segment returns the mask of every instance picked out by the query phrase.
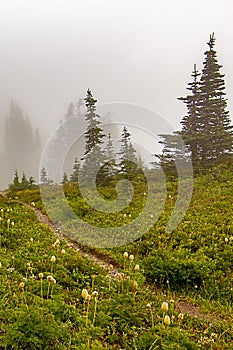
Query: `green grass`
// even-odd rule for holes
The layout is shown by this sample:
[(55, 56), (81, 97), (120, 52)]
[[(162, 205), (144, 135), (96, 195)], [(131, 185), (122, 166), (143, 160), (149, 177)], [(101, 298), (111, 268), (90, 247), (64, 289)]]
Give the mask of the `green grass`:
[[(233, 349), (232, 309), (233, 289), (233, 213), (233, 177), (232, 168), (222, 165), (207, 174), (201, 175), (195, 179), (193, 197), (187, 213), (178, 227), (171, 233), (166, 233), (165, 229), (174, 205), (177, 193), (176, 182), (169, 181), (165, 208), (154, 226), (143, 237), (126, 246), (98, 251), (113, 257), (122, 266), (120, 270), (124, 275), (114, 279), (109, 277), (108, 273), (87, 259), (80, 257), (78, 253), (68, 248), (63, 240), (53, 248), (52, 244), (57, 240), (49, 228), (38, 223), (34, 213), (18, 203), (2, 199), (0, 205), (4, 210), (1, 231), (1, 260), (2, 266), (0, 270), (1, 288), (1, 340), (0, 344), (3, 349), (152, 349)], [(100, 213), (95, 214), (91, 208), (85, 204), (75, 184), (67, 184), (64, 189), (72, 208), (88, 222), (94, 225), (100, 222), (102, 226), (108, 226), (110, 220), (112, 227), (120, 226), (124, 222), (133, 220), (142, 209), (145, 201), (146, 186), (143, 181), (140, 192), (140, 183), (136, 189), (132, 204), (109, 220)], [(11, 193), (10, 196), (29, 203), (34, 202), (37, 208), (44, 210), (38, 190)], [(90, 294), (94, 289), (98, 291), (97, 309), (95, 314), (95, 298), (84, 304), (81, 295), (83, 288), (87, 288)], [(52, 264), (50, 260), (52, 255), (57, 256), (52, 276), (56, 279), (51, 298), (52, 285), (47, 299), (48, 287), (47, 275), (51, 275)], [(162, 301), (167, 301), (169, 309), (166, 313), (170, 316), (171, 324), (165, 326), (163, 322), (165, 314), (161, 309)], [(101, 195), (112, 199), (115, 195), (114, 189), (105, 187)], [(178, 319), (179, 311), (178, 307), (182, 301), (184, 315), (183, 319)], [(41, 296), (41, 285), (38, 275), (40, 271), (44, 273), (42, 288), (43, 298)], [(135, 256), (132, 262), (123, 256), (124, 251)], [(24, 290), (20, 292), (19, 285), (23, 280), (25, 284)], [(8, 218), (16, 224), (7, 226)], [(136, 263), (141, 267), (139, 271), (134, 270)], [(28, 270), (27, 263), (32, 267), (32, 273)], [(62, 247), (67, 252), (61, 255)], [(198, 310), (198, 317), (194, 317)]]

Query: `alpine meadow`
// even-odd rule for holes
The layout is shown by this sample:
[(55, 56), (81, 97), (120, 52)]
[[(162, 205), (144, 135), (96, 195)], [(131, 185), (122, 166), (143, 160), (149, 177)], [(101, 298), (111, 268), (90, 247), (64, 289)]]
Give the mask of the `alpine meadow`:
[[(12, 182), (0, 194), (0, 349), (53, 350), (105, 350), (200, 350), (233, 350), (233, 127), (228, 109), (224, 75), (215, 47), (216, 38), (213, 32), (209, 38), (204, 55), (202, 70), (190, 61), (191, 75), (186, 96), (176, 98), (185, 105), (186, 113), (180, 120), (180, 129), (170, 133), (158, 134), (159, 151), (152, 154), (153, 161), (147, 162), (134, 141), (135, 131), (129, 123), (110, 123), (112, 116), (98, 114), (98, 101), (89, 87), (84, 98), (70, 103), (65, 114), (42, 155), (40, 132), (33, 129), (21, 106), (12, 100), (5, 124), (5, 151), (0, 163), (12, 173)], [(21, 149), (22, 158), (15, 157), (17, 148)], [(168, 229), (172, 214), (174, 219), (172, 229)], [(141, 145), (147, 142), (145, 138), (140, 140)], [(38, 171), (40, 179), (35, 178)]]

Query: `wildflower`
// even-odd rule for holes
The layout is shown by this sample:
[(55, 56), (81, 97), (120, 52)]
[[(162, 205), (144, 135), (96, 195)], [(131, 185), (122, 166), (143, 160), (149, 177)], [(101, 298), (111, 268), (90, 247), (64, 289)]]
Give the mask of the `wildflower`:
[(86, 301), (89, 302), (90, 302), (91, 298), (91, 295), (89, 293), (86, 298)]
[(184, 314), (183, 313), (179, 313), (178, 318), (179, 321), (183, 320), (184, 316)]
[(83, 289), (81, 295), (84, 299), (85, 301), (87, 299), (88, 293), (87, 289)]
[(134, 281), (133, 284), (134, 289), (136, 289), (138, 286), (138, 282), (136, 281)]
[(2, 268), (2, 263), (0, 261), (0, 268)]
[(59, 245), (60, 244), (60, 240), (58, 238), (55, 242), (55, 245)]
[(24, 282), (21, 282), (19, 285), (20, 292), (21, 291), (25, 290), (24, 289), (24, 285), (25, 286)]
[(119, 282), (123, 280), (123, 274), (121, 273), (119, 273), (117, 277), (117, 278)]
[(55, 278), (52, 277), (51, 282), (53, 286), (54, 284), (55, 286), (56, 282)]
[(233, 241), (233, 236), (232, 236), (228, 239), (231, 241)]
[(51, 262), (54, 263), (55, 263), (56, 259), (57, 258), (53, 255), (51, 258)]
[(42, 280), (43, 278), (43, 273), (39, 273), (39, 279)]
[(124, 252), (123, 256), (125, 260), (126, 259), (128, 258), (128, 252)]
[(167, 302), (163, 302), (161, 306), (161, 310), (164, 312), (167, 312), (168, 310), (168, 303)]
[(12, 227), (14, 227), (14, 221), (11, 222)]
[(131, 218), (131, 214), (129, 214), (129, 218)]
[(65, 249), (62, 249), (61, 251), (61, 255), (62, 253), (63, 255), (66, 253)]
[(133, 262), (134, 258), (134, 255), (131, 254), (129, 257), (130, 262)]
[(146, 306), (149, 308), (151, 308), (151, 304), (149, 302)]
[(164, 318), (164, 324), (168, 326), (170, 325), (171, 321), (169, 315), (165, 315)]
[(33, 238), (30, 238), (30, 241), (33, 242)]
[(225, 238), (225, 242), (228, 242), (229, 240), (226, 236)]
[(140, 267), (138, 264), (136, 264), (134, 269), (136, 270), (134, 271), (139, 271)]
[(98, 297), (98, 292), (97, 291), (93, 291), (92, 294), (93, 297), (96, 298)]
[(47, 276), (47, 281), (50, 282), (52, 282), (53, 277), (50, 275)]

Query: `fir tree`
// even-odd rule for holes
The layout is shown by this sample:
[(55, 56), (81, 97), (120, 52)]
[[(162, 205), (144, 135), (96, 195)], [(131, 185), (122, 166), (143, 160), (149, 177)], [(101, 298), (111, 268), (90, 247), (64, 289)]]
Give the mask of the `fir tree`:
[(212, 163), (212, 161), (222, 157), (227, 153), (232, 151), (233, 143), (233, 138), (232, 127), (230, 124), (229, 112), (226, 111), (227, 103), (225, 89), (224, 75), (220, 73), (220, 69), (222, 66), (218, 64), (216, 53), (214, 49), (215, 41), (214, 34), (212, 34), (208, 43), (209, 49), (205, 53), (204, 67), (203, 68), (201, 77), (200, 94), (200, 105), (199, 109), (201, 126), (200, 139), (200, 153), (201, 161), (205, 163)]
[(74, 104), (71, 102), (68, 107), (67, 112), (65, 116), (66, 120), (67, 119), (74, 116)]
[(85, 155), (89, 153), (94, 147), (99, 146), (103, 143), (103, 137), (105, 136), (101, 127), (101, 123), (99, 119), (100, 117), (96, 112), (96, 104), (97, 100), (93, 99), (92, 92), (88, 88), (86, 98), (84, 99), (86, 103), (85, 103), (87, 110), (87, 112), (85, 116), (87, 124), (87, 130), (85, 133), (85, 140), (86, 138), (85, 147)]
[(29, 188), (29, 182), (26, 177), (25, 173), (23, 171), (21, 182), (21, 189), (24, 190)]
[(66, 172), (64, 172), (62, 182), (62, 184), (69, 182), (68, 176)]
[(187, 105), (187, 115), (181, 120), (182, 128), (180, 134), (183, 138), (186, 145), (191, 153), (193, 163), (196, 168), (200, 164), (203, 166), (210, 166), (217, 160), (221, 160), (226, 155), (232, 152), (233, 142), (233, 133), (228, 111), (226, 111), (227, 103), (225, 89), (224, 75), (219, 72), (222, 66), (218, 64), (216, 51), (214, 49), (215, 39), (213, 33), (208, 43), (209, 49), (205, 53), (205, 58), (200, 81), (197, 79), (199, 75), (195, 67), (192, 75), (194, 79), (187, 89), (191, 90), (192, 94), (180, 99)]
[(52, 180), (48, 178), (46, 168), (44, 167), (42, 167), (40, 175), (40, 181), (42, 185), (50, 185), (54, 182)]
[(137, 164), (137, 160), (136, 151), (131, 142), (131, 135), (126, 127), (124, 127), (122, 131), (121, 140), (120, 139), (121, 146), (119, 154), (119, 161), (120, 173), (125, 174), (130, 173), (137, 172), (138, 168)]
[(13, 180), (13, 185), (15, 190), (18, 190), (20, 188), (20, 184), (18, 172), (16, 169), (15, 172)]
[(160, 139), (162, 139), (158, 142), (163, 145), (162, 153), (160, 154), (155, 154), (155, 156), (158, 160), (160, 162), (156, 162), (152, 163), (155, 167), (162, 166), (163, 169), (167, 175), (175, 175), (176, 173), (176, 167), (179, 163), (179, 167), (184, 166), (189, 159), (189, 153), (183, 142), (181, 137), (180, 136), (180, 132), (174, 132), (171, 134), (167, 134), (159, 135)]
[(85, 133), (85, 150), (83, 160), (84, 160), (82, 168), (82, 180), (88, 179), (93, 177), (93, 176), (97, 175), (98, 170), (103, 166), (104, 162), (104, 153), (102, 149), (103, 140), (104, 134), (101, 125), (100, 116), (96, 112), (96, 104), (97, 100), (94, 99), (90, 90), (88, 89), (86, 98), (84, 99), (87, 110), (85, 117), (87, 124), (87, 130)]
[(196, 64), (194, 64), (194, 69), (192, 73), (193, 81), (189, 83), (187, 89), (191, 91), (191, 94), (185, 97), (177, 98), (182, 101), (186, 104), (187, 108), (187, 115), (183, 117), (181, 121), (182, 129), (180, 135), (183, 139), (187, 147), (191, 154), (191, 158), (194, 166), (195, 166), (199, 163), (200, 155), (200, 116), (199, 112), (200, 102), (200, 82), (197, 80), (200, 75), (196, 68)]
[(79, 174), (80, 164), (78, 160), (78, 158), (75, 158), (74, 164), (73, 167), (73, 171), (71, 175), (70, 176), (70, 181), (73, 182), (78, 182), (79, 178)]
[(102, 185), (107, 184), (112, 180), (113, 180), (113, 177), (117, 175), (118, 171), (116, 160), (116, 156), (113, 145), (113, 144), (110, 133), (108, 136), (106, 144), (104, 148), (104, 163), (101, 168), (98, 174), (98, 177), (97, 182)]

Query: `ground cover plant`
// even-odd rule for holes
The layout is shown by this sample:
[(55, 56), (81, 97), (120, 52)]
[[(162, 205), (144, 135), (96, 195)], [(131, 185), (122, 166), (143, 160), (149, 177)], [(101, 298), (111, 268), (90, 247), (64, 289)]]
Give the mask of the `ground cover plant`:
[[(192, 203), (179, 227), (171, 234), (165, 233), (165, 227), (176, 197), (176, 183), (172, 181), (168, 184), (166, 207), (156, 225), (146, 234), (135, 242), (125, 246), (103, 251), (116, 260), (121, 267), (116, 272), (111, 265), (107, 271), (94, 263), (87, 257), (81, 257), (79, 253), (68, 247), (63, 239), (55, 237), (50, 228), (38, 222), (34, 212), (17, 201), (28, 202), (33, 208), (42, 206), (38, 190), (9, 193), (10, 199), (1, 199), (1, 244), (0, 248), (1, 310), (1, 348), (6, 349), (180, 349), (233, 349), (232, 320), (232, 246), (233, 242), (232, 221), (232, 192), (233, 188), (232, 169), (228, 166), (220, 166), (207, 173), (196, 178)], [(65, 189), (68, 199), (74, 208), (81, 208), (82, 199), (77, 193), (77, 187), (73, 184), (67, 184)], [(130, 220), (135, 203), (115, 220)]]

